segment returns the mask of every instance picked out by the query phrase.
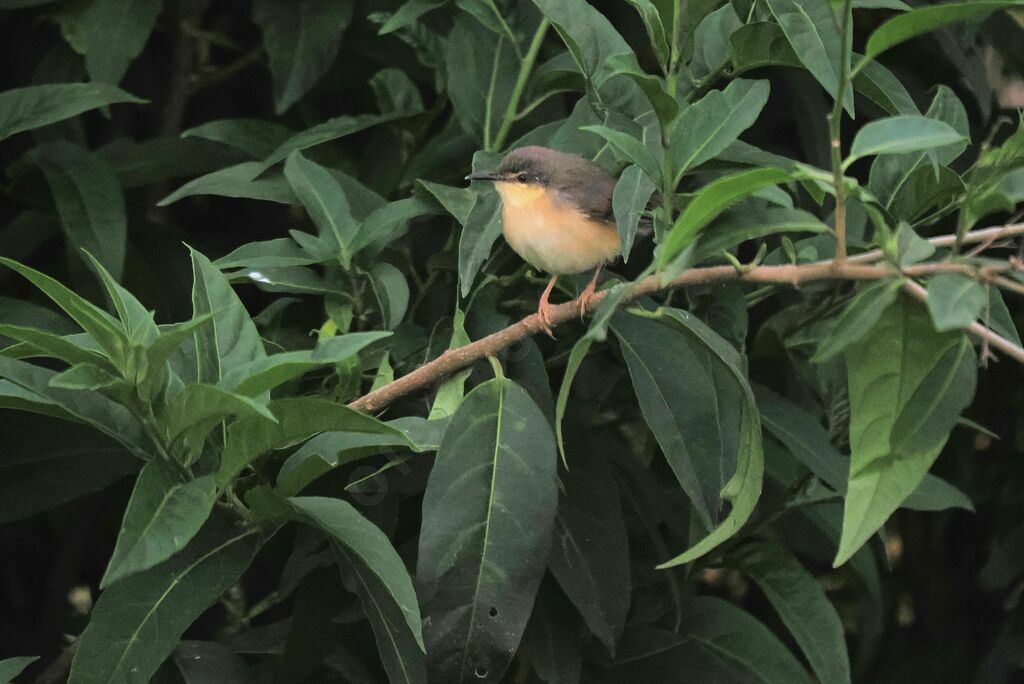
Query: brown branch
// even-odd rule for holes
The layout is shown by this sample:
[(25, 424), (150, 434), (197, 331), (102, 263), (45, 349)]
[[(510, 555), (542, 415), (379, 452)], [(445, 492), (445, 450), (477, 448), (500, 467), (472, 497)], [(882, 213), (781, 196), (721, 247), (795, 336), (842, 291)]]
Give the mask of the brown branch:
[[(798, 285), (809, 282), (832, 280), (875, 280), (898, 276), (918, 277), (943, 272), (958, 272), (975, 277), (977, 269), (969, 264), (946, 262), (925, 263), (909, 266), (900, 271), (888, 264), (863, 263), (883, 257), (881, 250), (847, 258), (844, 262), (829, 260), (797, 265), (760, 266), (740, 270), (730, 265), (691, 269), (666, 284), (656, 274), (635, 283), (621, 303), (627, 304), (647, 295), (682, 286), (736, 281)], [(533, 314), (501, 330), (462, 347), (451, 349), (415, 370), (351, 402), (349, 407), (375, 414), (404, 395), (432, 386), (451, 374), (478, 360), (495, 354), (520, 340), (542, 331), (539, 315)], [(981, 338), (987, 338), (994, 346), (1024, 364), (1024, 350), (977, 323), (968, 330)], [(1024, 234), (1024, 223), (970, 232), (964, 236), (963, 242), (978, 243), (997, 237)], [(552, 327), (567, 322), (579, 316), (577, 301), (573, 300), (551, 307)], [(935, 246), (945, 246), (957, 243), (955, 234), (929, 239)], [(593, 297), (586, 313), (592, 312), (607, 295), (607, 291), (600, 291)], [(1002, 265), (986, 267), (1001, 272), (1016, 270), (1021, 266), (1013, 261)], [(911, 294), (919, 298), (918, 293), (908, 289)]]

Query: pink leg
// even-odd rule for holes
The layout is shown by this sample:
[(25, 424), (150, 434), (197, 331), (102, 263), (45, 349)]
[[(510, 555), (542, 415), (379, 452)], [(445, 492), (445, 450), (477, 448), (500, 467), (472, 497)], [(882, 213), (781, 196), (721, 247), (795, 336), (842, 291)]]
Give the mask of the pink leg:
[(583, 291), (579, 296), (577, 300), (577, 304), (581, 320), (584, 315), (591, 308), (595, 293), (597, 280), (603, 266), (598, 266), (593, 276)]
[(541, 323), (541, 327), (544, 332), (553, 339), (555, 339), (551, 326), (552, 321), (550, 312), (551, 306), (548, 300), (558, 277), (557, 275), (552, 277), (540, 298), (538, 310), (538, 315)]

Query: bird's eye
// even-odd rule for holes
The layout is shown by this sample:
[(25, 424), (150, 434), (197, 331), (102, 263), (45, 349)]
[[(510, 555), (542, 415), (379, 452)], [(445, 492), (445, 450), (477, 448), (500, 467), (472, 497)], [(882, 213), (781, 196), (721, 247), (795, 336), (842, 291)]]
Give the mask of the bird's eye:
[(526, 173), (521, 173), (517, 175), (517, 180), (524, 183), (528, 181), (530, 176)]

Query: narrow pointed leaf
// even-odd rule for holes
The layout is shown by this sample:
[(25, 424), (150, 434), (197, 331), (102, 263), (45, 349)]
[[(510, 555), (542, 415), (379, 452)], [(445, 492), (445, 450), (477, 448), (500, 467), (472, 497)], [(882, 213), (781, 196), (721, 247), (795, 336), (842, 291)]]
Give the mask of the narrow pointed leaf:
[(142, 103), (147, 102), (111, 85), (100, 83), (56, 83), (30, 86), (0, 92), (0, 140), (20, 132), (48, 125), (77, 115), (83, 112), (116, 103)]

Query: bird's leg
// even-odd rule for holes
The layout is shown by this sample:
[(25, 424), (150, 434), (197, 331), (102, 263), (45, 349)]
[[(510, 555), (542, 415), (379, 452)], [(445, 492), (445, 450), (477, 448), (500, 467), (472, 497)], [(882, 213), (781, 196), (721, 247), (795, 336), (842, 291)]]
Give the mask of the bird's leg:
[(553, 339), (555, 339), (551, 327), (552, 322), (550, 312), (551, 306), (548, 300), (558, 277), (556, 274), (551, 279), (540, 297), (539, 305), (537, 313), (541, 323), (541, 327), (544, 332)]
[(598, 265), (591, 279), (583, 291), (577, 299), (577, 303), (579, 314), (582, 320), (585, 313), (590, 307), (595, 295), (597, 279), (602, 269), (602, 265)]

